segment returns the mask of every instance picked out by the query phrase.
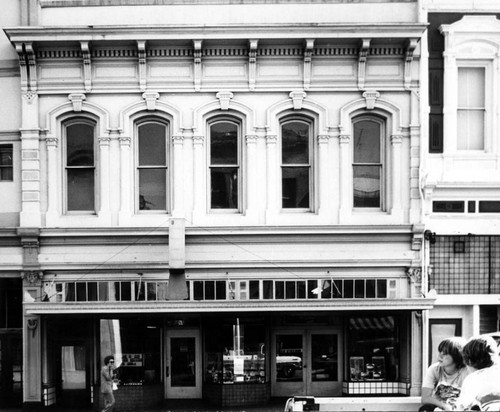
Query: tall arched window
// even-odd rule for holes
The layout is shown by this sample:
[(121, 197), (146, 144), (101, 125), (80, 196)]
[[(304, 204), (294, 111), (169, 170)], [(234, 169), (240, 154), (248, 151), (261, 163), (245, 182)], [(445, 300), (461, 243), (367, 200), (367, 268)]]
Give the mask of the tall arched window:
[(307, 209), (311, 208), (312, 182), (312, 123), (301, 119), (285, 119), (281, 124), (281, 174), (282, 196), (282, 207), (286, 209)]
[(383, 208), (383, 203), (384, 163), (383, 140), (383, 123), (379, 118), (363, 116), (354, 120), (353, 127), (353, 206), (359, 208)]
[(66, 199), (66, 210), (69, 212), (76, 211), (95, 212), (96, 208), (95, 202), (96, 182), (95, 135), (96, 123), (89, 119), (74, 119), (66, 121), (63, 125), (63, 129), (65, 145), (65, 161)]
[(136, 201), (138, 211), (145, 211), (151, 210), (158, 211), (167, 211), (167, 207), (169, 188), (169, 141), (168, 137), (169, 129), (168, 124), (162, 120), (152, 119), (146, 119), (137, 123), (137, 176), (138, 188)]
[(239, 122), (233, 119), (218, 118), (209, 123), (209, 133), (210, 139), (209, 148), (210, 190), (210, 209), (218, 209), (239, 210), (241, 207), (241, 154), (240, 141), (241, 127)]

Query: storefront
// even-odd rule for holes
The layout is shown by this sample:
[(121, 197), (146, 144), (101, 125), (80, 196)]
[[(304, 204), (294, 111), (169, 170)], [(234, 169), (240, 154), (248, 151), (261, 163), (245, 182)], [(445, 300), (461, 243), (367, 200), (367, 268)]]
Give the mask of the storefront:
[[(386, 302), (390, 309), (382, 309), (376, 300), (349, 299), (336, 302), (319, 299), (317, 303), (295, 301), (286, 306), (267, 301), (267, 311), (252, 310), (251, 305), (230, 305), (222, 301), (156, 302), (150, 305), (145, 301), (133, 310), (134, 303), (122, 304), (53, 304), (49, 302), (31, 305), (31, 311), (40, 313), (45, 333), (43, 339), (43, 371), (44, 405), (93, 405), (97, 410), (102, 404), (99, 388), (100, 373), (103, 357), (113, 353), (118, 367), (119, 389), (116, 393), (117, 403), (130, 410), (161, 404), (165, 399), (201, 398), (208, 404), (222, 406), (264, 405), (273, 397), (286, 397), (294, 395), (335, 396), (386, 395), (409, 396), (412, 378), (412, 340), (419, 339), (419, 311), (431, 303), (425, 299)], [(67, 315), (54, 317), (56, 307)]]

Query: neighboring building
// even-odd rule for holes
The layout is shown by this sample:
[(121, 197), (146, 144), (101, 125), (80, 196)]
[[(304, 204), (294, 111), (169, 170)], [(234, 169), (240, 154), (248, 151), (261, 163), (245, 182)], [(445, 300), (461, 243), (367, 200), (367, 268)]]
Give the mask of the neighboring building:
[[(2, 32), (0, 36), (0, 199), (0, 408), (5, 405), (20, 405), (22, 401), (22, 369), (23, 365), (22, 348), (22, 326), (23, 322), (22, 305), (22, 281), (20, 276), (22, 269), (22, 248), (17, 232), (20, 223), (19, 216), (21, 209), (21, 140), (20, 136), (21, 120), (20, 79), (17, 53)], [(2, 3), (2, 11), (0, 15), (0, 27), (22, 25), (19, 1), (8, 0)]]
[[(422, 377), (423, 313), (433, 307), (434, 299), (425, 294), (424, 233), (420, 186), (421, 140), (427, 136), (420, 123), (420, 45), (426, 30), (417, 0), (301, 1), (24, 0), (20, 3), (10, 0), (14, 16), (4, 24), (2, 56), (19, 55), (20, 70), (2, 70), (10, 87), (1, 107), (12, 112), (2, 118), (2, 147), (13, 155), (11, 182), (6, 182), (0, 211), (3, 239), (0, 248), (2, 282), (18, 283), (15, 292), (23, 296), (23, 403), (27, 405), (99, 405), (99, 373), (103, 357), (113, 352), (120, 366), (119, 404), (135, 408), (174, 398), (199, 398), (218, 405), (265, 404), (270, 398), (303, 394), (338, 396), (419, 395)], [(2, 341), (2, 351), (15, 347)]]
[(429, 115), (424, 110), (422, 127), (429, 130), (429, 141), (422, 140), (422, 146), (427, 154), (422, 157), (421, 179), (424, 196), (423, 210), (429, 251), (425, 267), (429, 267), (428, 288), (437, 291), (436, 307), (429, 312), (428, 328), (429, 334), (429, 350), (427, 362), (436, 356), (437, 346), (442, 336), (452, 334), (468, 336), (499, 330), (500, 306), (500, 163), (499, 97), (500, 4), (489, 1), (440, 1), (423, 1), (423, 15), (429, 22), (428, 35), (423, 41), (422, 62), (428, 61), (429, 80), (427, 88), (422, 87), (423, 101), (429, 100)]

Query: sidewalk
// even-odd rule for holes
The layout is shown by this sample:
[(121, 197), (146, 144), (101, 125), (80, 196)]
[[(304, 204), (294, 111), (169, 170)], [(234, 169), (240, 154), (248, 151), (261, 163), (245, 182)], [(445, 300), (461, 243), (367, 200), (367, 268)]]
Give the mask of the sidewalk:
[[(283, 412), (286, 402), (286, 398), (276, 398), (271, 400), (269, 404), (265, 406), (226, 407), (214, 406), (204, 404), (202, 400), (167, 400), (164, 404), (153, 409), (147, 409), (136, 412)], [(67, 408), (54, 406), (52, 407), (44, 407), (34, 410), (30, 408), (29, 412), (94, 412), (93, 407), (85, 408)], [(116, 404), (114, 412), (134, 412), (122, 405)], [(0, 408), (0, 412), (24, 412), (22, 408)]]

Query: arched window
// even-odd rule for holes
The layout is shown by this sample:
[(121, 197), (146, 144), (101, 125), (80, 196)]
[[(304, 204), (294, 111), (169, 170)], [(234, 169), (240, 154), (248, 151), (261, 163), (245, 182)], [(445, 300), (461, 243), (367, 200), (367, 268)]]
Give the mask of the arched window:
[(311, 205), (312, 187), (312, 124), (306, 120), (300, 119), (292, 119), (288, 118), (283, 120), (280, 127), (281, 133), (281, 174), (282, 196), (282, 208), (287, 209), (310, 209)]
[(169, 188), (169, 146), (168, 141), (169, 127), (168, 123), (162, 120), (154, 119), (145, 119), (137, 123), (137, 160), (136, 164), (137, 172), (137, 183), (138, 187), (136, 201), (138, 211), (167, 211)]
[(241, 144), (241, 124), (235, 119), (218, 118), (209, 123), (209, 132), (210, 140), (209, 144), (210, 194), (210, 209), (217, 209), (240, 210), (241, 206)]
[(353, 127), (353, 204), (354, 208), (383, 208), (384, 176), (383, 121), (375, 117), (362, 116), (354, 120)]
[(63, 131), (65, 146), (65, 160), (64, 165), (65, 169), (66, 191), (66, 210), (69, 212), (78, 211), (95, 212), (96, 208), (95, 202), (96, 182), (95, 135), (96, 123), (89, 119), (72, 119), (63, 123)]

